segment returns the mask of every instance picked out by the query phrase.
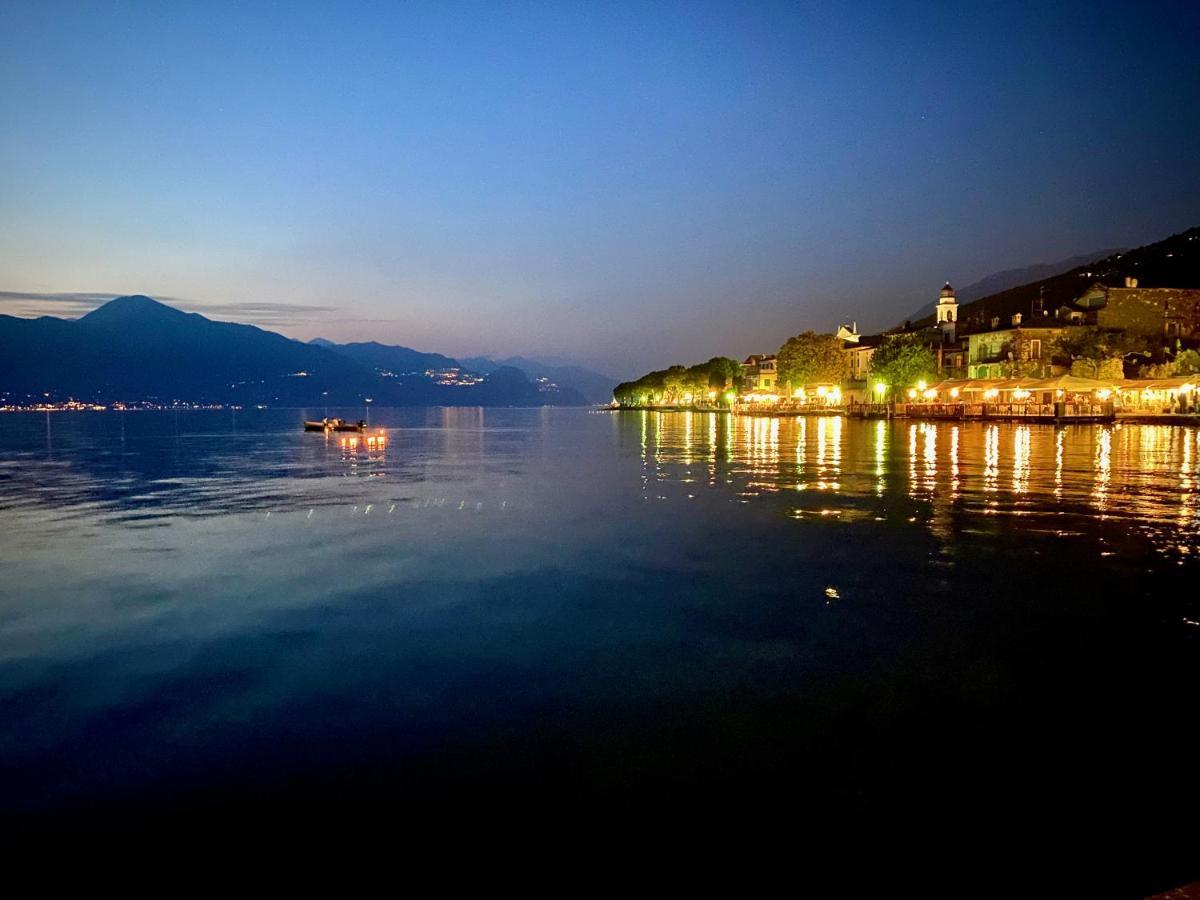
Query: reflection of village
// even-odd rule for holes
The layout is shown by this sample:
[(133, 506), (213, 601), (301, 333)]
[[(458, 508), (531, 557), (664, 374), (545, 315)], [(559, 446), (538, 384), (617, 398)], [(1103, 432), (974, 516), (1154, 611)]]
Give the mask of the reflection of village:
[(619, 420), (623, 443), (639, 442), (645, 499), (666, 499), (674, 488), (693, 496), (704, 489), (721, 489), (742, 500), (769, 493), (789, 496), (792, 517), (870, 518), (882, 514), (894, 499), (929, 502), (931, 528), (943, 527), (951, 510), (1042, 519), (1049, 530), (1063, 529), (1070, 514), (1138, 523), (1137, 527), (1155, 528), (1190, 553), (1200, 530), (1200, 430), (1159, 425), (1075, 424), (1046, 428), (1015, 422), (854, 421), (841, 416), (785, 417), (738, 417), (714, 413), (644, 411)]

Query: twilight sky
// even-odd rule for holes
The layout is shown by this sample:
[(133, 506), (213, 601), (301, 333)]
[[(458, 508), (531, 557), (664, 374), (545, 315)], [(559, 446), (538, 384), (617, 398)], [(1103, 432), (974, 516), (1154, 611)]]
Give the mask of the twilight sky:
[(625, 378), (666, 364), (776, 349), (791, 334), (852, 319), (869, 328), (887, 327), (933, 297), (945, 278), (963, 286), (991, 272), (1109, 247), (1142, 245), (1200, 222), (1200, 3), (1176, 3), (550, 3), (63, 3), (4, 0), (0, 14), (0, 313), (77, 315), (111, 293), (146, 293), (216, 317), (259, 323), (300, 338), (373, 339), (444, 352), (567, 356)]

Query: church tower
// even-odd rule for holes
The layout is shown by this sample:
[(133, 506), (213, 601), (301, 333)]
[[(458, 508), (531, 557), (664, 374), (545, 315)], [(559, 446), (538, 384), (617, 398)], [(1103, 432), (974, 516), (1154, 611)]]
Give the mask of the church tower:
[(948, 281), (941, 290), (936, 307), (936, 320), (938, 328), (943, 332), (943, 338), (945, 342), (953, 342), (955, 338), (958, 306), (954, 290)]

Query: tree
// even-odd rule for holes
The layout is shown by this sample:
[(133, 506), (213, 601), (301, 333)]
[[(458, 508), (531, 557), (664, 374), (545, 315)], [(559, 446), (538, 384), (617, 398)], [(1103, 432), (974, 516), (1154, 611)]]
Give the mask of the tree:
[(1057, 351), (1071, 360), (1070, 373), (1084, 377), (1099, 378), (1110, 377), (1123, 378), (1123, 357), (1126, 353), (1144, 349), (1136, 338), (1121, 331), (1107, 331), (1095, 328), (1079, 328), (1070, 330), (1056, 341)]
[(1173, 366), (1174, 373), (1178, 375), (1188, 375), (1200, 373), (1200, 353), (1195, 350), (1182, 350), (1177, 355), (1174, 361)]
[(808, 331), (789, 339), (777, 353), (777, 380), (789, 388), (820, 384), (840, 384), (849, 376), (849, 361), (841, 340), (835, 336)]
[(743, 371), (741, 363), (731, 358), (723, 357), (714, 357), (705, 364), (708, 370), (708, 387), (719, 392), (732, 388), (736, 389), (741, 381)]
[(937, 357), (925, 344), (918, 334), (895, 334), (887, 337), (871, 356), (870, 371), (872, 379), (884, 385), (886, 390), (902, 391), (917, 384), (920, 380), (933, 381), (937, 371)]
[(729, 386), (736, 387), (741, 375), (741, 364), (731, 358), (715, 357), (706, 362), (688, 367), (676, 366), (648, 373), (637, 380), (619, 384), (614, 390), (614, 401), (623, 406), (643, 406), (653, 403), (677, 404), (685, 401), (685, 397), (691, 394), (692, 402), (708, 401), (710, 392), (717, 392), (717, 403), (728, 403), (723, 394)]

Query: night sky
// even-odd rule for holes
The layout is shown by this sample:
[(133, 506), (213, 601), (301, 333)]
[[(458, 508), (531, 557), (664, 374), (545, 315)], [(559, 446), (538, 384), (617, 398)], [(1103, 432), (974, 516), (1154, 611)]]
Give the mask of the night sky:
[(515, 353), (566, 356), (623, 377), (672, 363), (774, 349), (790, 334), (855, 318), (866, 329), (890, 326), (933, 297), (946, 278), (961, 286), (994, 271), (1156, 240), (1200, 221), (1200, 3), (918, 4), (493, 3), (69, 4), (4, 0), (0, 13), (0, 312), (76, 315), (99, 295), (144, 292), (222, 318), (262, 323), (294, 336), (383, 340), (456, 355)]

